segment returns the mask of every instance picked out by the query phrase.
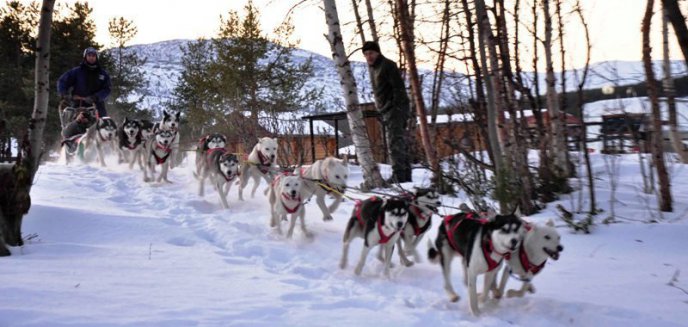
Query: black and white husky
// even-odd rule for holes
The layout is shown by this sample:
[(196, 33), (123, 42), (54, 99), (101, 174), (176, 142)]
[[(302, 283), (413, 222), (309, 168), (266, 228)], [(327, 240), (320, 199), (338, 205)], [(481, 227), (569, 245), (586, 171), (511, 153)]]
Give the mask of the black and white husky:
[(414, 263), (408, 259), (408, 256), (413, 256), (415, 262), (420, 262), (420, 256), (417, 251), (417, 247), (425, 234), (432, 225), (431, 218), (434, 213), (437, 213), (438, 208), (441, 204), (439, 195), (434, 189), (428, 188), (417, 188), (413, 194), (409, 194), (409, 214), (408, 221), (401, 233), (398, 242), (398, 251), (401, 263), (406, 266), (410, 266)]
[(116, 122), (109, 117), (97, 118), (95, 125), (86, 132), (87, 146), (94, 146), (96, 151), (97, 158), (102, 167), (106, 166), (104, 159), (105, 156), (104, 147), (108, 147), (112, 151), (117, 150), (117, 138), (118, 128)]
[[(240, 176), (240, 185), (238, 191), (239, 199), (243, 201), (243, 189), (247, 186), (249, 179), (254, 179), (254, 184), (251, 194), (253, 198), (260, 183), (261, 178), (266, 181), (269, 186), (272, 181), (273, 177), (278, 168), (276, 164), (278, 145), (277, 139), (268, 137), (258, 138), (258, 142), (253, 148), (246, 161), (242, 164)], [(266, 189), (266, 194), (269, 189)]]
[(170, 159), (169, 165), (169, 169), (175, 168), (178, 162), (179, 142), (180, 138), (179, 133), (180, 123), (181, 121), (180, 112), (173, 113), (173, 112), (168, 113), (166, 110), (163, 110), (163, 116), (160, 122), (159, 122), (154, 125), (153, 132), (156, 133), (161, 130), (173, 132), (174, 136), (173, 140), (170, 146), (171, 151), (169, 155)]
[(199, 140), (196, 147), (196, 173), (198, 174), (200, 166), (204, 164), (207, 160), (207, 154), (208, 150), (212, 149), (221, 148), (225, 148), (227, 141), (225, 136), (221, 134), (217, 133), (213, 133), (205, 136), (200, 139)]
[(497, 215), (488, 219), (480, 219), (477, 213), (472, 212), (462, 213), (446, 216), (440, 225), (434, 247), (430, 246), (428, 252), (429, 259), (434, 262), (439, 258), (444, 278), (444, 288), (452, 302), (458, 301), (459, 297), (454, 290), (451, 283), (450, 274), (451, 263), (456, 253), (462, 257), (462, 265), (464, 272), (464, 282), (467, 286), (471, 312), (477, 317), (480, 313), (478, 306), (477, 277), (485, 273), (485, 281), (484, 290), (481, 296), (484, 300), (493, 286), (496, 274), (503, 258), (508, 256), (516, 250), (522, 239), (522, 222), (515, 214)]
[(300, 219), (301, 229), (306, 237), (310, 237), (311, 233), (306, 229), (305, 222), (305, 210), (302, 199), (302, 180), (297, 176), (290, 174), (281, 174), (276, 176), (270, 185), (269, 194), (268, 196), (271, 210), (271, 217), (270, 226), (276, 228), (279, 234), (281, 234), (281, 221), (286, 219), (288, 215), (291, 215), (289, 228), (287, 234), (287, 238), (291, 238), (294, 230), (297, 218)]
[(232, 185), (237, 179), (239, 172), (239, 161), (236, 155), (232, 153), (228, 153), (224, 147), (211, 148), (205, 151), (200, 162), (197, 160), (197, 169), (195, 174), (199, 180), (199, 196), (204, 196), (204, 188), (205, 180), (209, 179), (219, 194), (222, 206), (226, 209), (229, 207), (227, 201), (227, 195)]
[(144, 169), (141, 160), (143, 148), (145, 144), (141, 134), (141, 123), (137, 120), (131, 120), (126, 116), (118, 130), (118, 142), (119, 162), (122, 163), (129, 162), (129, 168), (132, 169), (135, 163), (139, 162), (141, 169)]
[(408, 202), (403, 199), (395, 197), (384, 199), (377, 197), (372, 197), (362, 201), (357, 201), (354, 210), (345, 230), (341, 260), (339, 265), (341, 269), (346, 268), (348, 260), (348, 252), (350, 243), (354, 238), (359, 237), (364, 239), (361, 256), (355, 269), (355, 274), (360, 276), (369, 252), (374, 247), (380, 244), (384, 249), (384, 274), (388, 278), (391, 264), (391, 258), (394, 247), (400, 234), (407, 222), (408, 216)]
[[(169, 130), (158, 130), (153, 138), (146, 143), (143, 155), (144, 168), (143, 172), (144, 178), (143, 177), (144, 182), (149, 182), (154, 181), (159, 182), (164, 181), (170, 183), (170, 182), (167, 176), (171, 160), (172, 149), (172, 145), (175, 139), (176, 133)], [(162, 165), (161, 172), (157, 179), (155, 177), (156, 169), (154, 168), (158, 165)]]
[[(317, 204), (323, 213), (323, 221), (332, 220), (332, 214), (338, 207), (342, 201), (349, 173), (348, 162), (346, 158), (342, 160), (332, 157), (328, 157), (323, 159), (318, 160), (309, 166), (302, 166), (293, 172), (303, 178), (304, 182), (304, 197), (308, 199), (315, 195)], [(325, 197), (329, 195), (335, 199), (328, 208), (325, 203)]]
[(495, 296), (500, 297), (503, 295), (509, 275), (516, 274), (522, 282), (521, 290), (510, 289), (506, 294), (507, 297), (522, 297), (527, 292), (534, 293), (535, 290), (531, 280), (543, 269), (548, 258), (558, 260), (560, 254), (563, 250), (563, 246), (560, 244), (561, 238), (553, 223), (551, 219), (544, 225), (525, 223), (526, 233), (520, 246), (512, 254), (503, 270), (499, 286), (496, 290)]

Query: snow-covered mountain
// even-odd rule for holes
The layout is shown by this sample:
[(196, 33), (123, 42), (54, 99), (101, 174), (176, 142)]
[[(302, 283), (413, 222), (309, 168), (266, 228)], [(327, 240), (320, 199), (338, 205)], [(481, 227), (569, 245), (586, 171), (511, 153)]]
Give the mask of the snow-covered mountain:
[[(149, 83), (144, 102), (146, 107), (159, 112), (172, 98), (172, 92), (182, 71), (182, 47), (193, 41), (180, 39), (130, 46), (127, 50), (136, 52), (141, 58), (148, 58), (143, 69)], [(344, 111), (344, 105), (339, 77), (334, 64), (330, 58), (305, 50), (299, 49), (293, 52), (293, 61), (298, 63), (309, 58), (313, 58), (314, 75), (308, 83), (308, 87), (323, 87), (323, 108), (305, 109), (304, 113)], [(644, 77), (642, 62), (624, 61), (611, 61), (592, 64), (585, 88), (590, 89), (610, 85), (619, 86), (633, 84), (643, 81)], [(458, 73), (447, 73), (440, 99), (441, 105), (449, 105), (466, 98), (468, 80), (465, 75)], [(367, 67), (365, 62), (352, 61), (352, 68), (357, 82), (360, 102), (372, 102), (372, 95)], [(431, 102), (432, 70), (421, 70), (426, 104)], [(574, 90), (579, 82), (574, 69), (566, 72), (567, 90)], [(672, 69), (673, 75), (686, 75), (686, 68), (683, 61), (673, 61)], [(542, 93), (545, 89), (545, 74), (541, 71), (538, 75)], [(658, 76), (662, 69), (659, 60), (655, 65), (655, 71)], [(527, 79), (533, 80), (531, 73)]]

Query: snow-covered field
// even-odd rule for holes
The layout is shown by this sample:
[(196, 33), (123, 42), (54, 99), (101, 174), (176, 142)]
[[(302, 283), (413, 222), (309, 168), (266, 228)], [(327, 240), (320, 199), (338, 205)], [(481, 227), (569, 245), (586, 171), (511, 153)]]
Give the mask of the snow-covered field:
[[(338, 268), (343, 230), (354, 204), (347, 200), (335, 214), (335, 221), (323, 222), (314, 202), (307, 204), (307, 223), (314, 236), (308, 239), (298, 230), (290, 241), (269, 228), (267, 198), (259, 191), (257, 197), (240, 203), (234, 188), (230, 193), (230, 209), (223, 210), (214, 191), (199, 198), (190, 160), (169, 174), (173, 184), (143, 184), (142, 174), (112, 163), (106, 168), (80, 164), (68, 167), (56, 162), (41, 166), (32, 193), (32, 209), (24, 219), (23, 232), (28, 240), (22, 248), (12, 248), (13, 256), (0, 258), (0, 326), (442, 326), (685, 326), (688, 322), (688, 194), (686, 165), (671, 163), (675, 212), (665, 213), (658, 223), (645, 223), (657, 217), (655, 196), (643, 195), (636, 154), (619, 158), (618, 223), (595, 226), (592, 235), (575, 234), (560, 221), (552, 203), (540, 214), (526, 218), (540, 223), (552, 217), (559, 227), (565, 249), (559, 261), (550, 261), (534, 281), (537, 292), (524, 298), (487, 302), (480, 318), (471, 316), (458, 259), (454, 261), (453, 280), (461, 301), (450, 304), (442, 287), (440, 267), (426, 261), (409, 268), (395, 264), (391, 279), (383, 278), (381, 264), (371, 255), (360, 277), (354, 275), (352, 266), (344, 270)], [(598, 204), (607, 211), (597, 217), (598, 223), (608, 215), (610, 194), (605, 165), (600, 155), (594, 154)], [(578, 192), (560, 201), (567, 208), (578, 207)], [(358, 185), (362, 179), (359, 167), (353, 167), (349, 185)], [(427, 184), (427, 172), (415, 170), (414, 179), (418, 185)], [(350, 260), (356, 262), (362, 241), (353, 242)], [(465, 200), (444, 198), (444, 203), (454, 206)], [(439, 220), (436, 216), (429, 236), (434, 239)], [(420, 253), (426, 253), (427, 244), (423, 240)], [(519, 284), (512, 279), (508, 286), (514, 287)], [(363, 198), (362, 194), (350, 193), (352, 197)], [(383, 165), (383, 174), (389, 174), (388, 167)], [(446, 215), (455, 209), (443, 208)]]

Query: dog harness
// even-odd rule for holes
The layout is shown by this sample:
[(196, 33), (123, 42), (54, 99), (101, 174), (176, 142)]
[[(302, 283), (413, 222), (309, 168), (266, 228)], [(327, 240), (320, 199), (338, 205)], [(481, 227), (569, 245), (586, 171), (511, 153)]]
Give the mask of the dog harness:
[(253, 164), (257, 166), (259, 170), (262, 174), (266, 174), (269, 172), (272, 165), (272, 160), (271, 160), (262, 153), (262, 151), (257, 151), (259, 161), (258, 163), (252, 162)]
[[(152, 151), (152, 153), (155, 159), (157, 164), (161, 164), (165, 163), (169, 156), (171, 152), (171, 148), (162, 146), (158, 143), (156, 141), (156, 147)], [(156, 149), (159, 149), (164, 151), (164, 156), (158, 156)]]
[(432, 213), (426, 217), (423, 213), (421, 209), (414, 205), (410, 205), (409, 208), (412, 213), (422, 221), (428, 221), (423, 227), (420, 227), (417, 220), (411, 219), (407, 220), (413, 228), (415, 236), (418, 236), (426, 232), (430, 227), (432, 225), (429, 223), (429, 219), (432, 217)]
[[(385, 244), (397, 233), (395, 231), (388, 235), (385, 235), (383, 228), (382, 230), (384, 215), (384, 209), (378, 217), (376, 221), (376, 226), (380, 239), (379, 244)], [(365, 226), (365, 222), (362, 217), (362, 200), (356, 200), (354, 209), (355, 215), (358, 221), (361, 226)], [(368, 199), (374, 202), (382, 200), (375, 196), (373, 196)]]
[[(504, 258), (510, 259), (510, 253), (503, 254), (495, 251), (491, 240), (487, 236), (481, 243), (482, 252), (488, 266), (488, 271), (491, 271), (498, 267)], [(483, 225), (489, 222), (485, 219), (476, 219), (473, 212), (468, 212), (463, 219), (461, 219), (452, 226), (451, 221), (454, 216), (448, 215), (444, 217), (444, 223), (447, 234), (447, 238), (452, 249), (463, 256), (464, 254), (460, 252), (455, 240), (452, 236), (464, 220), (469, 219), (476, 221)], [(499, 261), (495, 261), (491, 256), (492, 252), (496, 253), (502, 257)]]

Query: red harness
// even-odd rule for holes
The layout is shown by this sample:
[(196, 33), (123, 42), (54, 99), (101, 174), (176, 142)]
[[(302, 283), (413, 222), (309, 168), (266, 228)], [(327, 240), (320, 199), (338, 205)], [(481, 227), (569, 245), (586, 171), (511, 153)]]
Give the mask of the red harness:
[[(498, 267), (504, 257), (510, 259), (510, 253), (500, 253), (494, 250), (492, 242), (489, 238), (485, 238), (481, 243), (482, 252), (488, 266), (488, 271), (491, 271)], [(450, 224), (453, 217), (451, 214), (444, 217), (444, 222), (447, 233), (447, 238), (452, 249), (458, 253), (464, 255), (459, 250), (455, 240), (452, 236), (464, 220), (469, 219), (477, 221), (482, 224), (489, 222), (485, 219), (475, 219), (473, 212), (468, 212), (463, 219), (461, 219), (452, 226)], [(496, 253), (503, 258), (496, 262), (491, 256), (492, 252)]]
[(272, 160), (264, 155), (261, 151), (257, 151), (259, 162), (259, 163), (255, 165), (257, 166), (259, 170), (262, 174), (266, 174), (269, 172), (272, 165)]
[[(384, 210), (378, 217), (376, 221), (376, 225), (380, 238), (379, 244), (386, 244), (393, 237), (396, 232), (395, 231), (388, 235), (385, 234), (382, 228), (383, 224), (384, 214)], [(365, 222), (362, 217), (361, 213), (362, 213), (362, 200), (356, 200), (354, 209), (355, 215), (358, 221), (361, 226), (365, 227)], [(373, 195), (369, 200), (373, 201), (373, 202), (381, 200), (381, 199)]]
[(156, 149), (162, 149), (165, 153), (165, 155), (161, 157), (157, 155), (157, 153), (155, 149), (151, 151), (153, 155), (156, 160), (157, 164), (161, 164), (165, 163), (169, 156), (171, 152), (171, 148), (162, 146), (158, 143), (156, 141)]
[(428, 220), (428, 222), (421, 228), (416, 220), (410, 220), (408, 221), (414, 229), (414, 235), (417, 236), (422, 234), (426, 232), (430, 228), (431, 224), (430, 225), (429, 220), (432, 216), (432, 213), (426, 217), (423, 213), (421, 209), (414, 205), (410, 205), (409, 208), (412, 213), (422, 221)]

